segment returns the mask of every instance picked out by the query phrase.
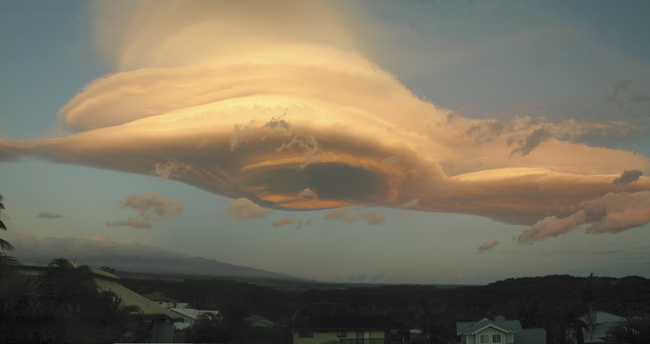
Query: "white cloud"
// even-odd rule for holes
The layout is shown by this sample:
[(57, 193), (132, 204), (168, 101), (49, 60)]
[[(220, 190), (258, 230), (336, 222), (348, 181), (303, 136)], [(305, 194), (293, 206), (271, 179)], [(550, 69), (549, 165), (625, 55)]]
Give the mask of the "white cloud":
[(72, 259), (75, 257), (82, 258), (110, 256), (135, 257), (181, 257), (185, 255), (165, 249), (137, 243), (114, 242), (109, 238), (105, 236), (99, 235), (94, 236), (90, 239), (45, 237), (40, 239), (30, 235), (31, 236), (20, 236), (12, 240), (12, 244), (16, 247), (16, 256), (20, 259), (47, 261), (54, 258), (65, 257)]
[(581, 202), (578, 206), (580, 210), (565, 218), (559, 218), (555, 216), (546, 217), (521, 234), (517, 240), (521, 243), (530, 243), (550, 237), (557, 236), (584, 224), (589, 224), (585, 229), (587, 233), (597, 234), (604, 233), (615, 233), (634, 228), (643, 226), (650, 223), (650, 191), (629, 193), (625, 192), (612, 192), (600, 197), (590, 200)]
[(246, 198), (241, 198), (234, 200), (229, 203), (229, 209), (223, 215), (234, 218), (241, 221), (243, 220), (259, 218), (264, 218), (270, 215), (273, 211), (269, 209), (263, 208)]
[(146, 220), (150, 220), (158, 218), (162, 219), (169, 218), (175, 218), (181, 215), (184, 211), (185, 207), (183, 202), (171, 199), (154, 192), (150, 192), (141, 195), (135, 194), (127, 195), (119, 202), (120, 206), (120, 209), (133, 209), (138, 211), (139, 217)]
[(490, 239), (488, 240), (477, 248), (477, 251), (480, 252), (490, 251), (492, 249), (501, 242), (495, 239)]
[(272, 222), (272, 226), (275, 228), (285, 225), (292, 224), (295, 220), (295, 218), (289, 217), (285, 215), (283, 218), (275, 220)]
[[(227, 214), (238, 219), (264, 217), (271, 213), (244, 203), (243, 199), (255, 199), (260, 205), (290, 209), (325, 209), (362, 205), (478, 215), (505, 222), (530, 225), (545, 234), (543, 227), (571, 216), (588, 202), (612, 192), (649, 192), (650, 180), (641, 176), (632, 183), (612, 185), (622, 168), (647, 174), (650, 170), (650, 161), (640, 154), (577, 143), (573, 138), (592, 134), (647, 133), (649, 126), (623, 120), (591, 122), (577, 120), (553, 121), (526, 116), (476, 119), (441, 107), (413, 94), (399, 79), (363, 56), (354, 45), (355, 39), (332, 3), (306, 2), (257, 3), (201, 2), (186, 7), (174, 2), (112, 2), (96, 5), (96, 35), (103, 55), (115, 63), (115, 72), (88, 84), (60, 110), (63, 124), (77, 133), (68, 136), (22, 141), (0, 140), (0, 161), (27, 156), (106, 169), (171, 178), (235, 200)], [(610, 95), (614, 103), (627, 99), (637, 103), (646, 101), (642, 94), (631, 93), (629, 81), (615, 85)], [(140, 213), (136, 221), (173, 217), (174, 208), (164, 204), (161, 213), (155, 206)], [(593, 232), (616, 227), (614, 221), (622, 228), (633, 225), (612, 212), (601, 227), (592, 227)], [(381, 214), (362, 213), (348, 217), (381, 224)], [(318, 197), (304, 197), (307, 190), (318, 191)], [(556, 218), (536, 225), (550, 214)], [(634, 218), (642, 222), (643, 216), (634, 212)], [(127, 205), (136, 210), (145, 205)]]
[(373, 211), (360, 211), (353, 215), (352, 215), (347, 208), (339, 208), (328, 211), (323, 217), (324, 220), (336, 220), (344, 222), (353, 222), (359, 220), (365, 220), (368, 225), (372, 225), (383, 224), (386, 218), (381, 214), (377, 213)]
[(298, 195), (298, 197), (303, 198), (308, 198), (313, 199), (317, 198), (317, 194), (316, 190), (309, 188), (304, 188)]
[(126, 220), (107, 221), (106, 225), (112, 227), (116, 227), (120, 226), (136, 228), (151, 228), (153, 225), (151, 221), (170, 218), (176, 218), (182, 214), (185, 208), (185, 203), (165, 197), (157, 193), (151, 192), (140, 195), (134, 194), (125, 196), (119, 203), (121, 209), (133, 209), (138, 211), (137, 218), (130, 218)]

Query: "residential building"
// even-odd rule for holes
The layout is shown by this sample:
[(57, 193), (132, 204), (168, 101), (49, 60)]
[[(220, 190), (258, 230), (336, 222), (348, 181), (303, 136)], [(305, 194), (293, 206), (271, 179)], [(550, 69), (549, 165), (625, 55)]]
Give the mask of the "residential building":
[[(182, 321), (182, 317), (137, 293), (119, 284), (119, 278), (110, 272), (91, 268), (93, 274), (93, 278), (99, 291), (110, 291), (117, 295), (122, 301), (124, 305), (134, 305), (139, 307), (142, 312), (138, 314), (140, 326), (144, 326), (146, 331), (150, 332), (149, 342), (162, 342), (167, 343), (182, 342), (184, 338), (175, 337), (173, 322), (178, 322)], [(48, 268), (45, 264), (21, 265), (21, 270), (30, 275), (38, 275)], [(138, 324), (134, 323), (122, 334), (126, 342), (135, 341), (138, 328)]]
[(606, 343), (607, 331), (612, 327), (625, 320), (623, 317), (605, 312), (595, 312), (590, 315), (588, 314), (578, 318), (588, 327), (583, 330), (583, 335), (584, 343), (587, 344)]
[(497, 316), (494, 320), (484, 319), (473, 322), (460, 322), (456, 323), (456, 334), (460, 340), (459, 344), (546, 344), (546, 331), (542, 328), (523, 329), (519, 320), (507, 320), (502, 316)]
[(380, 344), (405, 343), (408, 337), (408, 329), (392, 320), (391, 318), (382, 316), (359, 316), (355, 317), (342, 317), (320, 318), (309, 319), (300, 323), (294, 324), (293, 337), (293, 344), (299, 344), (345, 343), (350, 344)]
[(151, 293), (142, 295), (147, 298), (168, 309), (177, 307), (177, 300), (174, 300), (168, 297), (164, 294), (160, 292), (155, 292)]
[(193, 326), (196, 321), (200, 319), (205, 319), (210, 321), (215, 320), (220, 322), (224, 319), (220, 312), (216, 310), (200, 310), (189, 308), (171, 308), (170, 311), (176, 313), (183, 318), (183, 321), (175, 323), (174, 325), (177, 330), (182, 330)]

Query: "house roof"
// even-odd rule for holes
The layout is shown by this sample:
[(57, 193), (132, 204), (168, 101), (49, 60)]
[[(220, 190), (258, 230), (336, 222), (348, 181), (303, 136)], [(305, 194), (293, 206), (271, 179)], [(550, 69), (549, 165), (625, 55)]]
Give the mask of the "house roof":
[(142, 311), (144, 316), (152, 318), (156, 318), (167, 319), (175, 321), (179, 321), (183, 318), (175, 313), (174, 313), (159, 305), (154, 301), (150, 300), (143, 296), (119, 284), (116, 279), (109, 279), (101, 277), (96, 277), (95, 281), (100, 291), (111, 291), (118, 295), (126, 305), (137, 305)]
[(485, 329), (486, 328), (491, 327), (503, 332), (508, 333), (514, 333), (518, 332), (522, 330), (519, 320), (506, 320), (502, 317), (498, 317), (494, 320), (486, 319), (486, 318), (479, 321), (473, 322), (460, 322), (456, 323), (457, 335), (466, 334), (475, 334)]
[(178, 301), (172, 299), (168, 297), (164, 294), (160, 292), (152, 292), (154, 293), (144, 294), (142, 295), (152, 301), (162, 301), (175, 303)]
[[(598, 311), (598, 312), (593, 313), (594, 317), (593, 322), (595, 324), (610, 323), (614, 323), (619, 322), (625, 320), (623, 317), (613, 314), (605, 312)], [(579, 318), (582, 322), (588, 323), (589, 321), (589, 316), (588, 314)]]
[(405, 326), (394, 321), (390, 317), (380, 316), (349, 316), (346, 317), (312, 318), (295, 325), (295, 330), (332, 330), (336, 329), (343, 330), (386, 330), (407, 329)]
[(222, 316), (218, 310), (202, 310), (187, 308), (171, 308), (170, 310), (177, 313), (185, 316), (195, 320), (199, 317), (201, 316), (210, 314), (215, 316), (222, 317)]

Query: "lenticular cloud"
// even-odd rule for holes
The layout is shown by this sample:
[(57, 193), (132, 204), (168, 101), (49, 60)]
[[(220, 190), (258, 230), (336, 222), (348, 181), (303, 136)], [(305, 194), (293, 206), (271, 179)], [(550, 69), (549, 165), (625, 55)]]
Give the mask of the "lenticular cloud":
[[(224, 2), (129, 2), (125, 3), (101, 3), (95, 19), (100, 48), (116, 66), (116, 72), (90, 83), (59, 111), (64, 124), (76, 133), (66, 137), (19, 142), (0, 141), (0, 162), (29, 154), (57, 161), (142, 174), (180, 181), (213, 193), (270, 207), (290, 209), (324, 209), (360, 204), (479, 215), (510, 223), (535, 224), (520, 241), (536, 240), (555, 235), (581, 222), (597, 221), (576, 213), (607, 193), (633, 195), (650, 189), (650, 181), (640, 173), (650, 171), (649, 160), (637, 154), (565, 142), (557, 138), (589, 130), (588, 126), (578, 128), (576, 123), (542, 123), (527, 117), (512, 119), (470, 119), (416, 97), (392, 75), (362, 56), (334, 8), (315, 2)], [(614, 226), (618, 212), (603, 216), (590, 232), (618, 231), (631, 225)], [(628, 183), (611, 183), (624, 170), (639, 171), (639, 176)], [(636, 216), (633, 225), (647, 224), (647, 217)]]

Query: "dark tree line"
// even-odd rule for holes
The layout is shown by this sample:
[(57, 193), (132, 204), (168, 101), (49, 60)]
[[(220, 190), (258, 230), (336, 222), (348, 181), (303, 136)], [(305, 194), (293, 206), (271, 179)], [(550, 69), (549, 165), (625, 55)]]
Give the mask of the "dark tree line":
[[(264, 316), (289, 330), (292, 322), (292, 316), (299, 310), (295, 320), (299, 322), (310, 317), (325, 317), (369, 315), (386, 315), (410, 328), (417, 328), (423, 333), (418, 340), (423, 343), (447, 343), (456, 341), (455, 323), (461, 321), (471, 321), (503, 315), (507, 318), (520, 320), (524, 328), (542, 327), (546, 330), (548, 343), (559, 344), (571, 344), (583, 342), (582, 331), (589, 325), (579, 319), (591, 311), (602, 311), (625, 316), (650, 315), (650, 280), (639, 277), (613, 278), (555, 276), (510, 279), (493, 283), (486, 286), (471, 286), (448, 288), (400, 285), (343, 287), (313, 284), (314, 289), (296, 292), (286, 292), (249, 283), (221, 280), (192, 280), (178, 281), (126, 279), (121, 282), (126, 286), (141, 293), (160, 291), (175, 299), (191, 302), (197, 308), (217, 309), (240, 330), (231, 332), (232, 338), (239, 339), (244, 332), (255, 331), (246, 325), (244, 320), (250, 313)], [(639, 322), (637, 332), (648, 333)], [(619, 341), (619, 343), (637, 343), (632, 341)]]

